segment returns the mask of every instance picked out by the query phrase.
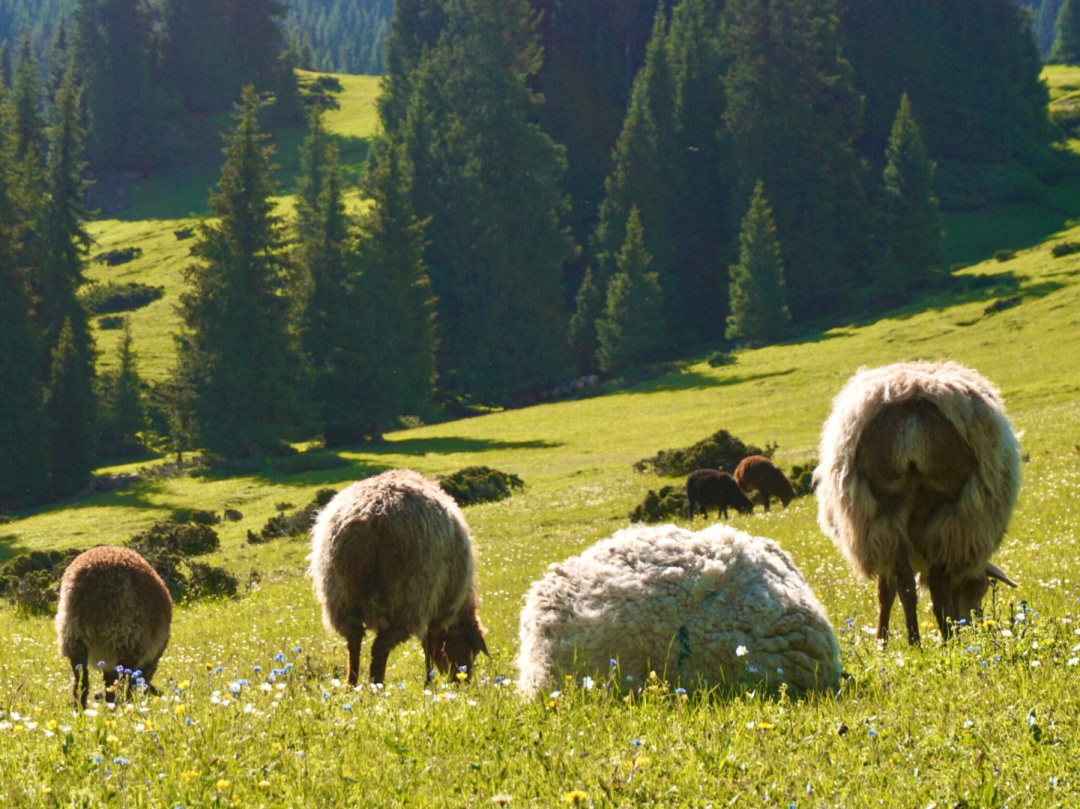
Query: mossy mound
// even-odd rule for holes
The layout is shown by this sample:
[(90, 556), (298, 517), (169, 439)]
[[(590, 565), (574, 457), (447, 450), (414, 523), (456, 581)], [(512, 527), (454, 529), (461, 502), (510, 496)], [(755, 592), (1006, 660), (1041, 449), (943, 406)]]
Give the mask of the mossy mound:
[(642, 503), (629, 514), (631, 522), (655, 523), (677, 517), (685, 517), (688, 512), (688, 503), (684, 486), (663, 486), (659, 491), (649, 490)]
[(637, 461), (633, 467), (638, 472), (652, 471), (659, 475), (672, 476), (684, 476), (697, 469), (714, 468), (733, 473), (739, 462), (748, 455), (762, 455), (770, 458), (776, 449), (776, 445), (768, 445), (764, 448), (746, 444), (725, 430), (721, 430), (689, 447), (662, 450), (654, 456)]
[(486, 466), (473, 466), (464, 468), (450, 475), (438, 478), (439, 485), (462, 507), (478, 503), (498, 501), (509, 497), (514, 489), (524, 488), (524, 483), (517, 475), (496, 470)]

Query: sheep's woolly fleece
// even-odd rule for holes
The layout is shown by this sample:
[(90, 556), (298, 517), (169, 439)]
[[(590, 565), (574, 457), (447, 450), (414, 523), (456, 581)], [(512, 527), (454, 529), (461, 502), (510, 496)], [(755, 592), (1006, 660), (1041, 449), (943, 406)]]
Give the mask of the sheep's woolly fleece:
[[(904, 518), (881, 507), (867, 483), (856, 471), (855, 454), (861, 433), (886, 406), (919, 397), (933, 403), (975, 453), (977, 467), (952, 505), (939, 511), (926, 529), (925, 558), (912, 557), (917, 572), (924, 572), (930, 565), (943, 564), (956, 573), (981, 573), (1002, 539), (1019, 490), (1021, 461), (1019, 444), (1006, 415), (998, 390), (981, 375), (956, 363), (916, 361), (857, 371), (835, 398), (832, 412), (823, 426), (816, 477), (820, 528), (831, 538), (857, 574), (869, 578), (891, 567), (899, 545), (907, 541)], [(916, 446), (909, 451), (917, 454), (922, 449)]]
[(62, 577), (57, 614), (55, 618), (59, 651), (62, 656), (72, 658), (82, 643), (86, 645), (90, 667), (104, 660), (106, 671), (120, 664), (134, 668), (144, 668), (160, 657), (169, 640), (172, 609), (172, 601), (166, 586), (158, 574), (138, 552), (124, 547), (100, 546), (82, 553), (73, 560)]
[(397, 469), (357, 482), (341, 492), (322, 509), (311, 531), (312, 547), (309, 557), (309, 571), (327, 628), (346, 634), (360, 627), (376, 631), (391, 626), (422, 638), (434, 621), (436, 629), (445, 626), (455, 617), (470, 592), (475, 568), (474, 552), (464, 517), (455, 502), (434, 482), (408, 469)]
[(787, 553), (774, 541), (751, 536), (719, 523), (697, 533), (674, 526), (632, 526), (594, 545), (580, 555), (550, 566), (545, 576), (531, 585), (520, 620), (519, 689), (530, 695), (564, 675), (606, 677), (609, 671), (640, 685), (652, 670), (669, 682), (687, 687), (786, 683), (795, 691), (835, 687), (841, 672), (837, 640), (823, 608)]

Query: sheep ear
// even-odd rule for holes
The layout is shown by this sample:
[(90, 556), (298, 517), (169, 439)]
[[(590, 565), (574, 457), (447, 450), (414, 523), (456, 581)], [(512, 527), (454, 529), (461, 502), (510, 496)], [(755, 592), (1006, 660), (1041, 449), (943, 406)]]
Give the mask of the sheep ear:
[(477, 619), (474, 624), (470, 627), (469, 636), (469, 640), (476, 653), (482, 653), (486, 655), (490, 658), (490, 654), (487, 648), (484, 636), (484, 629)]
[(992, 563), (987, 563), (986, 572), (988, 578), (998, 580), (1015, 589), (1020, 585), (1000, 568)]

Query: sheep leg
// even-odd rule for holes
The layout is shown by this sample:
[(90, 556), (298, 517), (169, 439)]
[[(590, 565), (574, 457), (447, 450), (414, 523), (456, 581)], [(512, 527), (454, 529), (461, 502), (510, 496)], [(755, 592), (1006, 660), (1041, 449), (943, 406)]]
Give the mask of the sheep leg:
[(895, 583), (887, 573), (878, 576), (878, 619), (876, 635), (876, 639), (883, 642), (887, 641), (891, 610), (897, 594)]
[(900, 547), (894, 570), (899, 599), (904, 610), (909, 644), (918, 646), (920, 642), (920, 634), (918, 625), (917, 602), (917, 591), (914, 572), (912, 570), (906, 549)]
[(88, 650), (85, 646), (80, 644), (69, 659), (72, 667), (74, 680), (73, 685), (73, 699), (81, 705), (82, 709), (86, 710), (89, 688), (88, 661)]
[(104, 686), (104, 699), (109, 704), (115, 704), (116, 700), (116, 685), (118, 678), (117, 671), (107, 669), (103, 672)]
[(364, 634), (363, 625), (346, 635), (348, 653), (347, 670), (347, 684), (351, 687), (356, 685), (358, 681), (359, 671), (359, 661), (361, 646)]
[(370, 682), (375, 683), (384, 683), (385, 673), (389, 652), (397, 645), (407, 639), (408, 633), (388, 628), (379, 631), (372, 646), (372, 656), (370, 674)]
[(765, 512), (770, 512), (770, 500), (768, 492), (763, 490), (759, 489), (759, 493), (761, 494), (763, 502), (763, 508)]

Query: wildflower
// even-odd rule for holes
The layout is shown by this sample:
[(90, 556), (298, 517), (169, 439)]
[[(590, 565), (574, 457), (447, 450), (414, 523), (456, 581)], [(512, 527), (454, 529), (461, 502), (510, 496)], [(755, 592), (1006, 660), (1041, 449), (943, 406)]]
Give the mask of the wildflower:
[(501, 806), (505, 806), (511, 802), (512, 798), (509, 794), (503, 793), (498, 793), (490, 798), (491, 803)]
[(189, 689), (191, 684), (189, 680), (185, 680), (178, 684), (178, 688), (181, 690), (185, 690)]
[(639, 739), (634, 738), (631, 743), (635, 747), (641, 747), (643, 744), (643, 740)]
[(222, 778), (217, 781), (215, 785), (218, 791), (224, 791), (228, 790), (231, 786), (231, 781), (227, 779)]
[(760, 730), (769, 730), (775, 727), (772, 723), (765, 721), (760, 721), (756, 723), (756, 728)]
[(271, 785), (269, 781), (265, 779), (258, 782), (258, 787), (262, 789), (268, 789)]
[(1080, 657), (1076, 657), (1074, 656), (1067, 661), (1066, 665), (1071, 667), (1072, 666), (1076, 666), (1080, 661)]
[(686, 689), (682, 687), (677, 687), (674, 691), (675, 694), (682, 696), (682, 695), (686, 695), (687, 693)]
[(1010, 637), (1012, 636), (1012, 632), (1008, 629), (1002, 629), (1000, 633), (1001, 636), (1006, 637)]
[(113, 734), (109, 734), (106, 738), (106, 743), (110, 745), (114, 745), (118, 744), (120, 740)]
[(459, 670), (455, 675), (456, 679), (460, 681), (464, 681), (468, 678), (468, 674), (464, 671)]
[(574, 790), (565, 794), (562, 799), (564, 803), (571, 804), (576, 804), (588, 800), (588, 794), (581, 790)]
[(46, 795), (50, 795), (52, 792), (52, 788), (49, 786), (43, 786), (42, 789), (42, 794)]
[(735, 651), (736, 656), (741, 657), (745, 656), (748, 652), (746, 645), (738, 645)]
[(561, 695), (561, 691), (557, 690), (550, 692), (550, 697), (553, 699), (557, 699), (562, 696)]
[(131, 764), (130, 759), (120, 756), (118, 756), (113, 758), (113, 763), (122, 766), (127, 766)]
[(174, 705), (173, 710), (174, 714), (178, 715), (182, 715), (186, 710), (186, 704), (181, 703)]
[(609, 660), (609, 666), (614, 668), (618, 666), (618, 663), (616, 659), (612, 658), (610, 659)]
[(595, 685), (595, 681), (590, 677), (586, 675), (582, 680), (582, 687), (586, 690), (592, 690)]
[(285, 662), (285, 656), (283, 652), (278, 652), (273, 658), (275, 662)]

